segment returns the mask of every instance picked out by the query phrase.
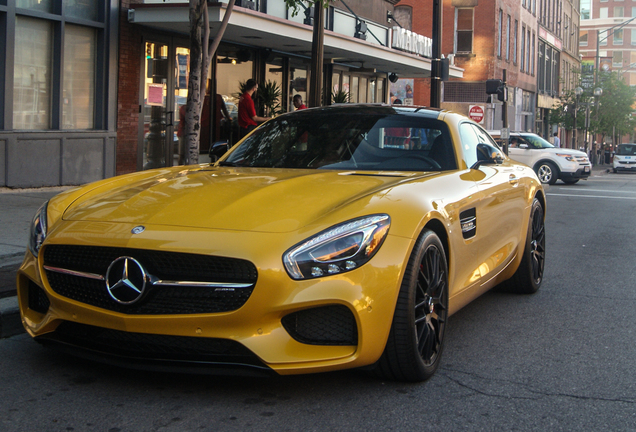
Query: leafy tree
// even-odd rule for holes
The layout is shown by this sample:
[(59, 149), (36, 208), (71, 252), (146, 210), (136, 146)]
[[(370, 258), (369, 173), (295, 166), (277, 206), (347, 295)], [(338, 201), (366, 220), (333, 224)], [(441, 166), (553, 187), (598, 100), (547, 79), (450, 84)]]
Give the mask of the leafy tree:
[[(207, 76), (211, 61), (217, 49), (226, 29), (236, 0), (229, 0), (223, 20), (216, 35), (210, 44), (210, 27), (208, 9), (208, 0), (189, 0), (190, 36), (190, 72), (188, 86), (188, 95), (186, 105), (185, 124), (184, 133), (186, 138), (188, 153), (187, 163), (198, 164), (201, 121), (201, 117), (206, 88), (205, 80)], [(296, 15), (306, 0), (284, 0), (288, 7), (292, 10), (292, 14)], [(321, 10), (334, 0), (311, 0), (311, 2)]]
[[(619, 135), (633, 133), (636, 123), (631, 116), (636, 99), (636, 88), (629, 86), (616, 73), (605, 73), (600, 76), (599, 86), (603, 91), (598, 100), (600, 106), (590, 105), (590, 115), (589, 132), (593, 134), (600, 134), (604, 136)], [(566, 129), (572, 130), (574, 126), (574, 110), (577, 109), (576, 122), (576, 127), (580, 130), (585, 128), (585, 114), (587, 103), (593, 95), (593, 89), (588, 89), (580, 96), (577, 104), (577, 99), (573, 90), (565, 92), (559, 99), (559, 103), (551, 110), (550, 117), (553, 122), (559, 124)]]
[(596, 108), (591, 116), (590, 129), (593, 133), (599, 133), (605, 136), (609, 135), (618, 134), (622, 135), (634, 132), (635, 123), (631, 116), (636, 97), (636, 88), (630, 86), (621, 79), (618, 74), (610, 73), (606, 73), (601, 76), (600, 82), (603, 92), (599, 99), (600, 106)]

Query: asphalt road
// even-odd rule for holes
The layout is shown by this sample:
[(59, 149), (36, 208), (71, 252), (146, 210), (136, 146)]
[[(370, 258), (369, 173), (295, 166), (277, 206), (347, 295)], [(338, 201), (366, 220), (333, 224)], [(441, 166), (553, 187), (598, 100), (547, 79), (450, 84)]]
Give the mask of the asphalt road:
[(37, 345), (24, 334), (0, 341), (0, 431), (44, 430), (49, 431), (226, 431), (246, 430), (269, 431), (377, 430), (474, 431), (559, 431), (586, 430), (636, 431), (636, 423), (636, 245), (636, 174), (610, 174), (571, 186), (558, 184), (548, 189), (547, 245), (548, 251), (545, 281), (539, 293), (525, 297), (491, 291), (450, 318), (443, 361), (440, 371), (427, 383), (409, 384), (382, 381), (355, 371), (303, 376), (260, 379), (143, 373), (104, 366), (61, 355)]

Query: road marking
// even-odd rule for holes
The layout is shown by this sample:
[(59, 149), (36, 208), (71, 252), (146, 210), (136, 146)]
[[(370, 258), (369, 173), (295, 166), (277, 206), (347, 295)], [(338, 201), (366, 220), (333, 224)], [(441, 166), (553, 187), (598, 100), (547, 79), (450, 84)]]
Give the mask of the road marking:
[(584, 197), (589, 198), (607, 198), (611, 199), (630, 200), (636, 200), (636, 197), (629, 197), (607, 196), (588, 195), (566, 194), (558, 194), (548, 193), (545, 195), (550, 196), (575, 197), (580, 198)]
[(625, 191), (613, 190), (591, 189), (573, 189), (570, 187), (556, 187), (555, 189), (559, 190), (559, 191), (563, 190), (567, 190), (570, 192), (578, 192), (582, 193), (589, 192), (600, 192), (619, 193), (636, 194), (636, 191)]

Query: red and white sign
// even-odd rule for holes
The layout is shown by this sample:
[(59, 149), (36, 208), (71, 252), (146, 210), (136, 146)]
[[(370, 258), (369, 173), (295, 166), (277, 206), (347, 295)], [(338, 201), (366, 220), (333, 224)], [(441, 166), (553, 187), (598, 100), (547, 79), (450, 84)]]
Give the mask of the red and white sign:
[(479, 124), (483, 124), (484, 118), (484, 106), (478, 105), (469, 105), (469, 110), (468, 117), (472, 120)]

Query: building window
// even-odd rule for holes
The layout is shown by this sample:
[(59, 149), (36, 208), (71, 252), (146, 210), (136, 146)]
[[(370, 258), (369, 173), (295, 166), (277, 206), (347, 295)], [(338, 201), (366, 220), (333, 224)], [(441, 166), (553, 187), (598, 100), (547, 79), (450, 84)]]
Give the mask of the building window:
[(630, 42), (632, 46), (636, 46), (636, 29), (632, 29), (631, 32), (631, 42)]
[(612, 62), (613, 67), (622, 67), (623, 61), (623, 52), (621, 51), (613, 51)]
[[(6, 58), (3, 74), (13, 86), (13, 91), (8, 94), (0, 94), (0, 104), (12, 107), (12, 112), (0, 112), (0, 128), (4, 130), (90, 130), (107, 128), (109, 82), (107, 81), (108, 67), (109, 36), (106, 22), (109, 16), (105, 0), (15, 0), (16, 8), (8, 8), (8, 13), (0, 14), (0, 45), (11, 43), (14, 55)], [(5, 22), (15, 22), (15, 26), (1, 25)], [(6, 53), (6, 46), (0, 46), (0, 50)], [(110, 0), (108, 4), (109, 9), (115, 1)], [(6, 1), (0, 0), (0, 4), (7, 5)]]
[(96, 38), (94, 29), (68, 24), (65, 29), (64, 48), (64, 76), (62, 92), (62, 129), (92, 129), (94, 125), (95, 67)]
[(509, 61), (510, 57), (511, 27), (511, 16), (507, 14), (506, 29), (506, 53), (505, 57), (506, 61)]
[(613, 45), (622, 45), (623, 43), (623, 30), (615, 30), (613, 34)]
[(515, 65), (517, 62), (517, 55), (518, 45), (517, 41), (518, 35), (518, 20), (515, 20), (514, 23), (513, 47), (513, 61)]
[(525, 66), (525, 62), (524, 64), (525, 58), (525, 30), (525, 26), (522, 26), (521, 39), (521, 54), (520, 71), (524, 73)]
[(531, 60), (531, 75), (533, 75), (534, 77), (535, 71), (535, 53), (536, 55), (535, 48), (535, 34), (533, 31), (532, 36), (532, 47), (531, 51), (532, 55)]
[(502, 52), (502, 42), (503, 34), (502, 36), (503, 18), (503, 13), (502, 9), (499, 10), (498, 29), (498, 35), (497, 52), (497, 56), (501, 58)]
[(588, 31), (584, 30), (586, 31), (580, 31), (579, 45), (582, 46), (588, 46)]
[[(13, 120), (13, 128), (20, 130), (42, 130), (49, 129), (51, 125), (51, 87), (53, 26), (51, 22), (20, 16), (16, 16), (16, 25), (14, 71)], [(18, 4), (28, 2), (24, 0)]]
[(456, 52), (459, 53), (471, 53), (472, 51), (474, 17), (474, 8), (456, 8)]
[(614, 17), (623, 17), (624, 15), (624, 8), (621, 6), (616, 6), (618, 7), (614, 7)]
[(606, 7), (599, 9), (599, 18), (608, 18), (608, 8)]
[(51, 13), (53, 12), (54, 0), (16, 0), (16, 7), (19, 8), (29, 9), (38, 11)]
[(529, 28), (527, 30), (527, 53), (526, 51), (527, 58), (526, 65), (527, 73), (530, 74), (531, 72), (531, 63), (530, 59), (531, 49), (531, 37), (530, 39), (531, 32)]

